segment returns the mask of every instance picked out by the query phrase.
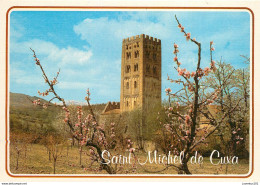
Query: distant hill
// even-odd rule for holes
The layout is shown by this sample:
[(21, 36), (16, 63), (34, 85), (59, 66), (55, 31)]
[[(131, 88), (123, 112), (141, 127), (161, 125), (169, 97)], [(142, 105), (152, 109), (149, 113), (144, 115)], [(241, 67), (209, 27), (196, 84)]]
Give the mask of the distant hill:
[[(44, 109), (40, 106), (35, 106), (31, 101), (38, 99), (41, 99), (41, 102), (47, 103), (47, 101), (41, 98), (18, 93), (10, 93), (10, 101), (9, 103), (10, 107), (9, 111), (10, 123), (10, 131), (33, 133), (46, 134), (51, 132), (55, 132), (54, 122), (57, 121), (58, 116), (62, 118), (63, 111), (61, 108), (52, 104), (46, 109)], [(95, 104), (91, 106), (97, 117), (99, 117), (99, 115), (105, 107), (105, 104)], [(86, 112), (88, 111), (88, 107), (83, 105), (83, 111)], [(68, 105), (71, 106), (79, 106), (77, 105)]]
[(41, 98), (35, 96), (31, 96), (19, 93), (14, 93), (10, 92), (10, 100), (9, 104), (10, 106), (21, 107), (32, 107), (34, 106), (31, 101), (32, 99), (32, 101), (37, 99), (41, 99), (41, 101), (47, 103), (47, 101)]

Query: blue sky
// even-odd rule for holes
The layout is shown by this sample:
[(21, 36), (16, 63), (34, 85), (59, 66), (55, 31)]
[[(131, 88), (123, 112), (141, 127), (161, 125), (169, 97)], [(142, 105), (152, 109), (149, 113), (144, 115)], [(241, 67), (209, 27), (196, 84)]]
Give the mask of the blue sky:
[(178, 57), (183, 66), (189, 70), (193, 70), (196, 64), (197, 56), (197, 46), (187, 41), (177, 26), (174, 17), (175, 13), (186, 31), (191, 33), (191, 37), (202, 43), (202, 67), (209, 66), (209, 42), (213, 40), (215, 44), (214, 60), (218, 61), (222, 57), (223, 60), (237, 68), (245, 67), (244, 60), (240, 55), (250, 56), (250, 15), (248, 12), (198, 11), (12, 11), (10, 17), (10, 91), (29, 95), (38, 96), (37, 91), (45, 91), (47, 87), (41, 75), (39, 67), (35, 65), (30, 47), (35, 50), (43, 66), (50, 78), (54, 77), (59, 68), (61, 70), (59, 79), (59, 83), (56, 88), (61, 97), (67, 100), (83, 101), (86, 93), (86, 89), (90, 87), (92, 103), (105, 103), (109, 101), (120, 101), (120, 91), (121, 59), (122, 39), (143, 33), (158, 38), (162, 40), (162, 98), (166, 98), (164, 90), (166, 87), (176, 88), (167, 81), (167, 73), (173, 78), (179, 78), (174, 70), (173, 55), (173, 42), (178, 43), (180, 52)]

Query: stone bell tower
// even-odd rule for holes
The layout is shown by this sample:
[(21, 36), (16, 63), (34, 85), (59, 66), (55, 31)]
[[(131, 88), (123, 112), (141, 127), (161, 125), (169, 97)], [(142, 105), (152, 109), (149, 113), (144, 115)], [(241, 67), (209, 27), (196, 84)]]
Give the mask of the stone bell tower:
[(148, 111), (151, 106), (161, 102), (161, 40), (156, 38), (151, 37), (147, 35), (141, 34), (142, 35), (133, 36), (129, 38), (123, 39), (122, 48), (121, 71), (121, 85), (120, 106), (121, 112), (130, 111), (136, 108), (141, 108), (141, 110), (145, 112)]

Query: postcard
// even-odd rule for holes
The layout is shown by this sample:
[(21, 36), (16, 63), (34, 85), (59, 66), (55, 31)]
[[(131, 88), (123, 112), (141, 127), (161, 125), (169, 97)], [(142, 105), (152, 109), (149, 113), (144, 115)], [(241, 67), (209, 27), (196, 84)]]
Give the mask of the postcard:
[(1, 9), (4, 33), (1, 37), (1, 54), (2, 88), (1, 105), (6, 108), (1, 111), (2, 144), (1, 173), (4, 182), (21, 181), (21, 179), (45, 180), (66, 179), (122, 179), (126, 178), (130, 180), (155, 178), (163, 180), (228, 181), (246, 182), (257, 184), (259, 179), (259, 153), (257, 139), (257, 88), (257, 51), (259, 36), (257, 2), (229, 3), (225, 6), (212, 2), (212, 6), (206, 6), (201, 0), (201, 6), (175, 6), (170, 3), (155, 3), (149, 6), (144, 1), (142, 5), (118, 6), (114, 3), (106, 5), (67, 5), (43, 2), (43, 6), (36, 5), (4, 4), (5, 9)]

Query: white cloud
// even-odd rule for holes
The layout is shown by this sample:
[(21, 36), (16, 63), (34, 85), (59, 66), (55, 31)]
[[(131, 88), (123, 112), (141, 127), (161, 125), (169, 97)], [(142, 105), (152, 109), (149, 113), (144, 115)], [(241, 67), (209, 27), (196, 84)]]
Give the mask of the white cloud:
[(60, 66), (70, 64), (77, 64), (81, 65), (85, 64), (89, 62), (92, 55), (92, 51), (90, 50), (85, 49), (85, 48), (82, 50), (68, 46), (67, 48), (60, 48), (54, 44), (54, 43), (42, 40), (36, 39), (34, 39), (29, 41), (23, 42), (15, 42), (11, 43), (12, 45), (11, 49), (12, 48), (11, 52), (18, 53), (22, 53), (24, 54), (29, 53), (29, 48), (35, 49), (37, 54), (38, 55), (43, 56), (46, 61), (50, 61), (56, 63), (58, 63)]
[(151, 36), (157, 37), (162, 39), (169, 37), (171, 32), (170, 28), (167, 24), (167, 22), (155, 22), (151, 21), (149, 16), (147, 14), (139, 13), (135, 14), (131, 13), (126, 14), (127, 19), (120, 18), (118, 19), (110, 19), (107, 17), (103, 17), (95, 19), (86, 19), (80, 23), (74, 26), (75, 33), (81, 36), (81, 39), (85, 40), (92, 46), (101, 46), (102, 44), (106, 44), (111, 43), (107, 46), (110, 47), (115, 42), (120, 41), (124, 38), (144, 33)]

